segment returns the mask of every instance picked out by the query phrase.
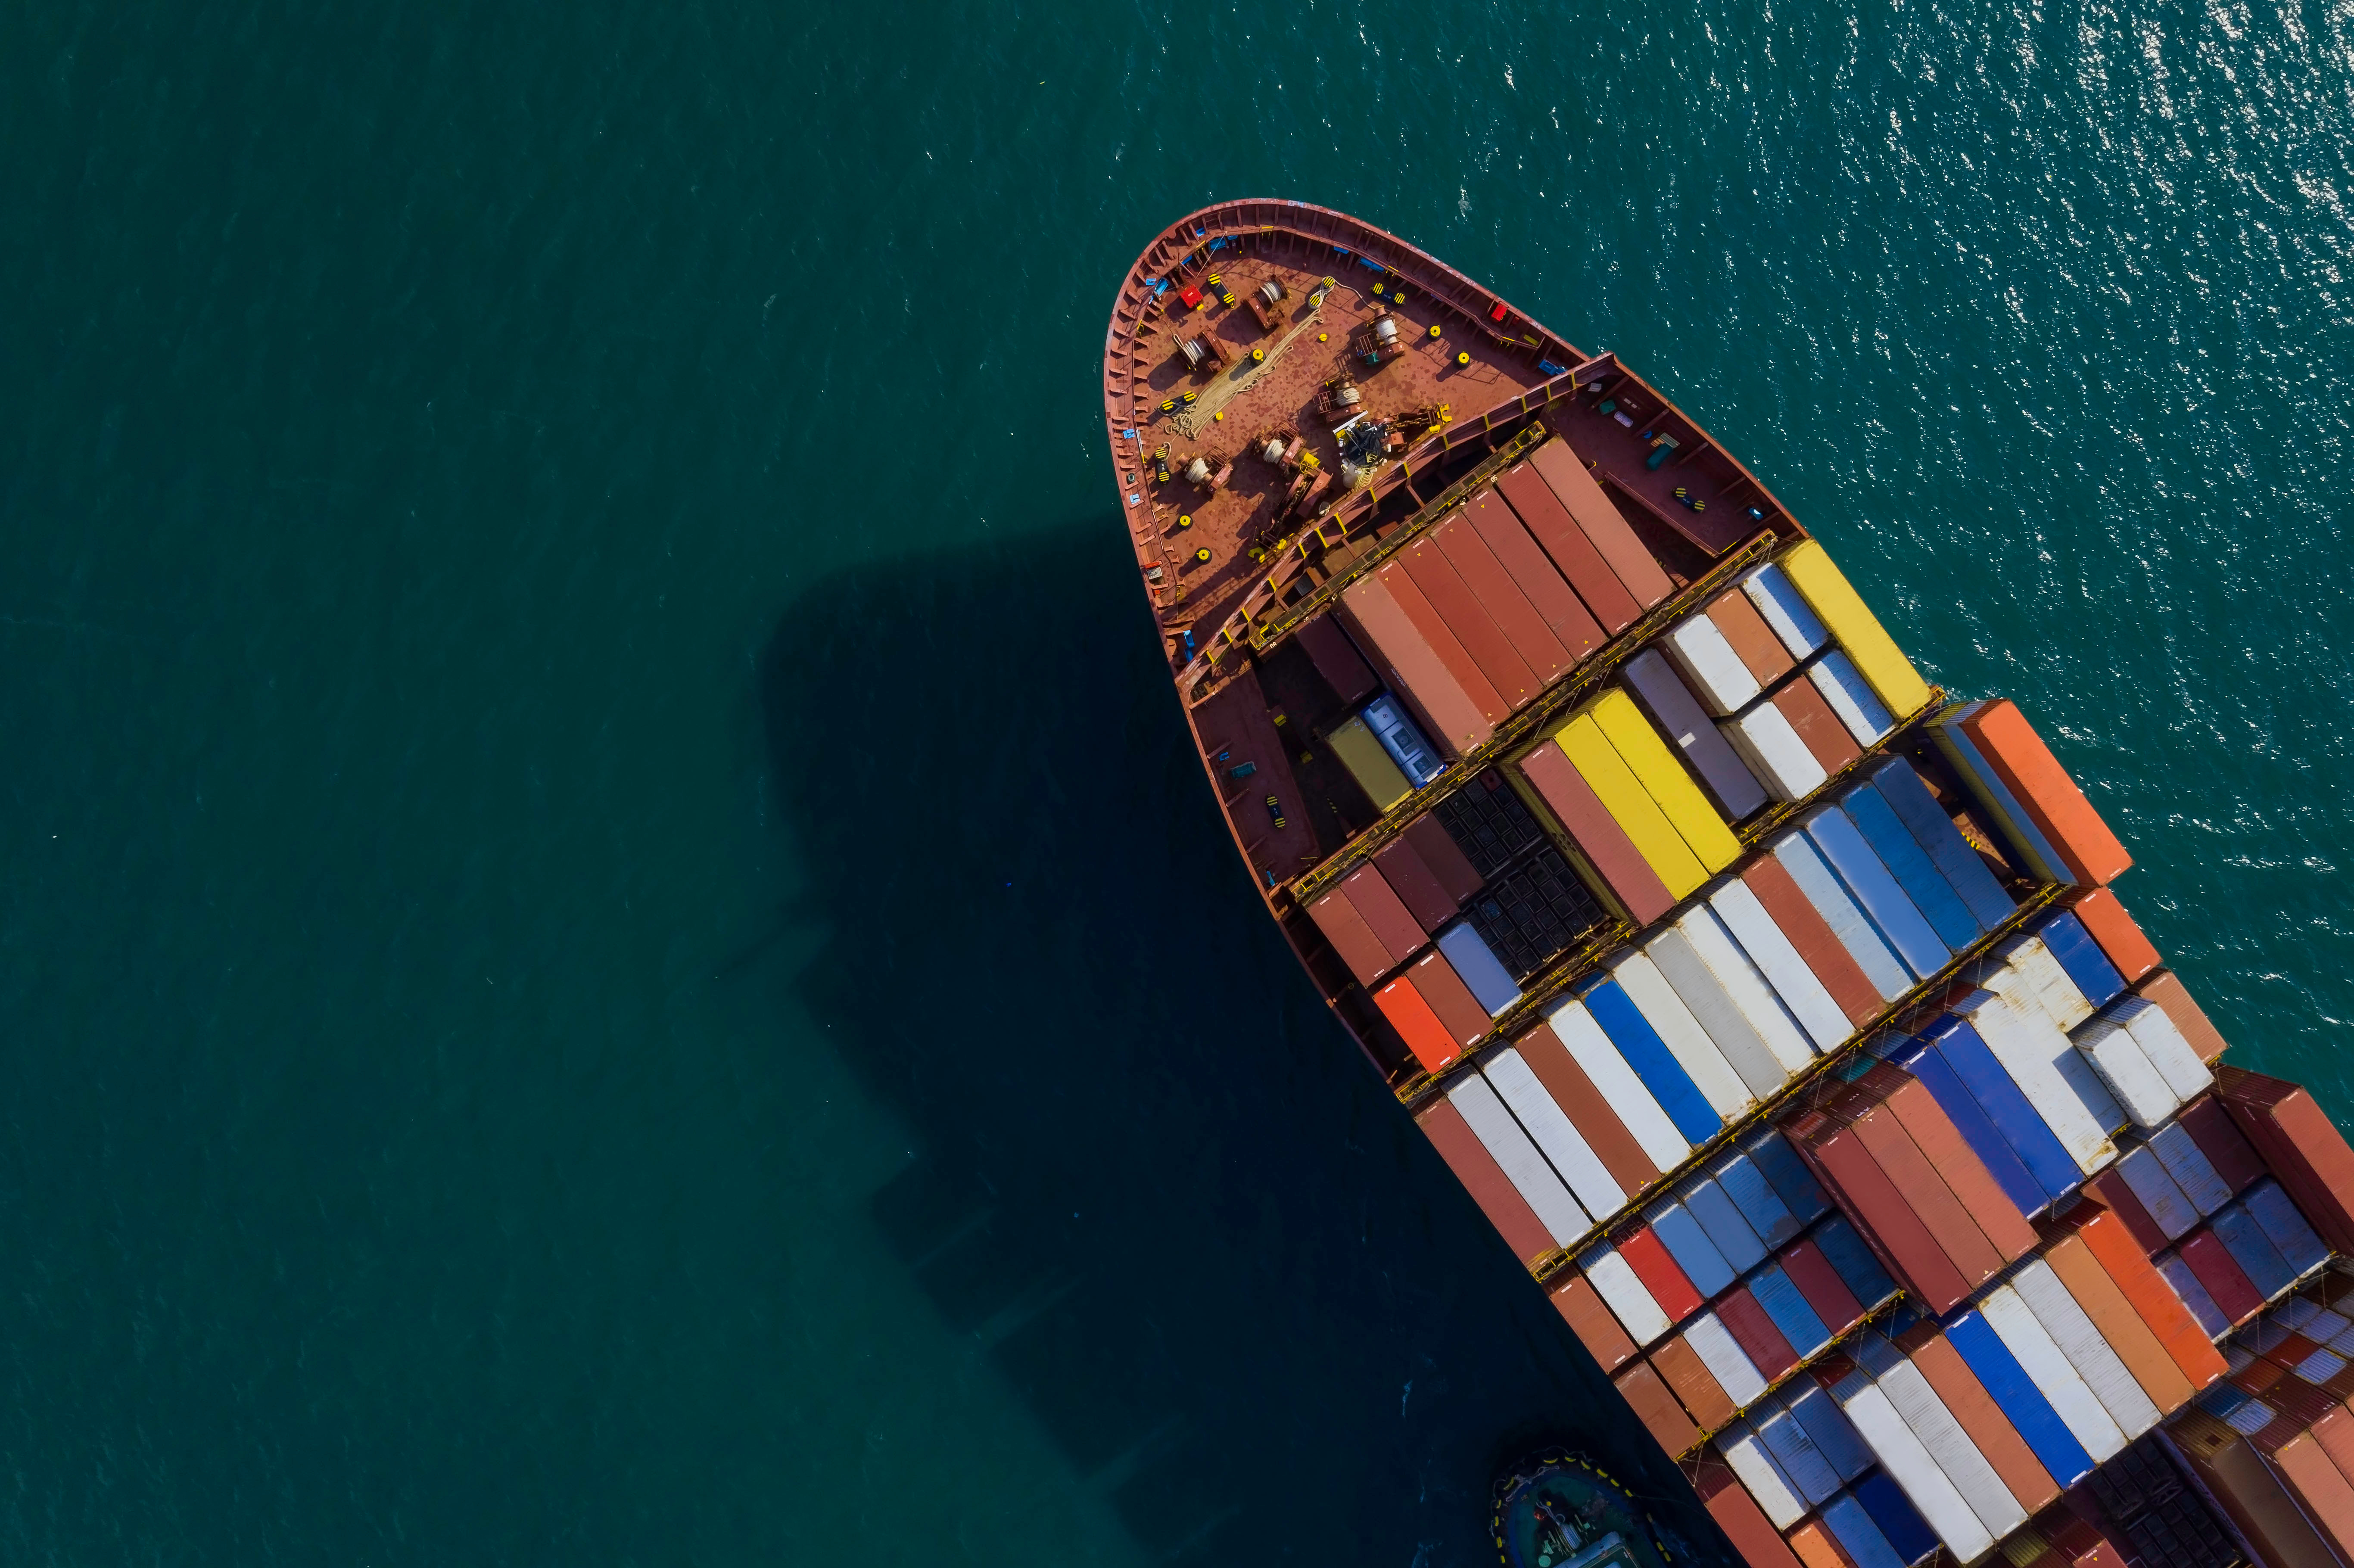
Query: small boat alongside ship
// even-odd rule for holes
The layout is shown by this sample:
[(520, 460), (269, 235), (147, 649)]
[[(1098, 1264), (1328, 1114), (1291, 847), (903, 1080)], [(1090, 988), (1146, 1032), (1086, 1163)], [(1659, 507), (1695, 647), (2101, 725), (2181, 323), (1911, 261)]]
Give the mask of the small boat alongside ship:
[[(1119, 502), (1186, 724), (1258, 895), (1345, 1030), (1752, 1568), (1902, 1568), (1937, 1557), (2032, 1568), (2354, 1568), (2354, 1150), (2304, 1089), (2227, 1062), (2225, 1041), (2114, 891), (2133, 860), (2013, 702), (1964, 699), (1931, 685), (1821, 545), (1738, 460), (1615, 355), (1585, 353), (1511, 303), (1394, 236), (1323, 207), (1268, 199), (1205, 208), (1156, 237), (1120, 284), (1106, 343), (1104, 409)], [(1496, 1542), (1508, 1564), (1650, 1567), (1667, 1549), (1580, 1464), (1564, 1457), (1500, 1483)]]

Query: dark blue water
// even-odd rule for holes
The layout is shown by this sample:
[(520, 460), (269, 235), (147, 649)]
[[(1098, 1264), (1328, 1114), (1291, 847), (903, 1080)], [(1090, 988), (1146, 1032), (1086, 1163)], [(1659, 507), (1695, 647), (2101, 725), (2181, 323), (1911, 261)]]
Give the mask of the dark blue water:
[(1654, 1489), (1661, 1467), (1320, 1008), (1256, 907), (1189, 754), (1121, 540), (1094, 396), (1104, 313), (1127, 262), (1174, 215), (1219, 196), (1288, 195), (1352, 210), (1488, 281), (1582, 346), (1616, 348), (1717, 431), (1823, 535), (1936, 679), (2020, 697), (2143, 861), (2120, 888), (2252, 1065), (2306, 1076), (2345, 1112), (2354, 721), (2346, 671), (2354, 18), (2336, 5), (1876, 5), (1865, 9), (1032, 5), (366, 7), (167, 1), (0, 8), (0, 1556), (69, 1563), (1479, 1563), (1492, 1467), (1536, 1441), (1575, 1440)]

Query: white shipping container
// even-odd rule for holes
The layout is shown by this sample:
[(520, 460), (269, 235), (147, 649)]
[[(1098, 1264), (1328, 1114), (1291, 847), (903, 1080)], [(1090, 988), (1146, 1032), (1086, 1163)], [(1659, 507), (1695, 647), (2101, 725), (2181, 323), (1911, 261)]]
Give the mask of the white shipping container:
[(1981, 989), (1952, 1004), (1949, 1011), (1967, 1021), (2078, 1166), (2086, 1175), (2102, 1169), (2117, 1156), (2109, 1135), (2114, 1125), (2088, 1107), (2070, 1067), (2090, 1079), (2092, 1075), (2067, 1039), (2040, 1009), (2023, 1009), (2006, 998)]
[(1894, 719), (1851, 661), (1843, 652), (1832, 649), (1807, 670), (1809, 679), (1860, 746), (1869, 748), (1889, 734), (1894, 726)]
[(1681, 926), (1670, 926), (1650, 940), (1643, 950), (1750, 1092), (1762, 1098), (1777, 1090), (1790, 1075), (1747, 1021), (1712, 970), (1697, 953)]
[(2156, 1425), (2162, 1414), (2069, 1290), (2040, 1256), (2019, 1268), (2009, 1285), (2042, 1325), (2129, 1441)]
[(1778, 565), (1768, 563), (1753, 568), (1741, 578), (1742, 588), (1794, 659), (1802, 661), (1830, 643), (1830, 635), (1787, 575)]
[(2118, 1172), (2169, 1241), (2178, 1239), (2197, 1225), (2203, 1213), (2180, 1188), (2154, 1150), (2147, 1145), (2137, 1145), (2125, 1151), (2118, 1163)]
[(1816, 1051), (1826, 1054), (1839, 1047), (1853, 1031), (1847, 1015), (1745, 883), (1731, 878), (1707, 897), (1709, 905), (1808, 1036)]
[(1661, 1172), (1674, 1170), (1690, 1156), (1691, 1148), (1657, 1100), (1581, 1002), (1566, 999), (1550, 1010), (1546, 1021), (1606, 1103), (1614, 1110), (1653, 1166)]
[(1839, 1472), (1813, 1442), (1800, 1421), (1778, 1403), (1770, 1400), (1749, 1417), (1751, 1425), (1785, 1476), (1809, 1505), (1819, 1505), (1838, 1492), (1843, 1483)]
[(1448, 1089), (1447, 1097), (1560, 1246), (1575, 1243), (1590, 1227), (1590, 1219), (1484, 1078), (1466, 1074)]
[(2201, 1216), (2211, 1215), (2231, 1202), (2232, 1190), (2186, 1129), (2176, 1120), (2150, 1134), (2147, 1145), (2175, 1185)]
[(1812, 1379), (1798, 1379), (1781, 1398), (1780, 1404), (1800, 1422), (1819, 1453), (1829, 1462), (1843, 1482), (1851, 1482), (1870, 1468), (1873, 1461), (1869, 1448), (1835, 1401)]
[(1984, 1294), (1978, 1306), (1982, 1316), (2096, 1465), (2122, 1451), (2126, 1440), (2117, 1424), (2024, 1301), (2007, 1284)]
[(2009, 963), (2027, 975), (2041, 1005), (2062, 1032), (2073, 1030), (2094, 1015), (2094, 1007), (2040, 936), (2023, 938)]
[(1992, 1466), (1916, 1367), (1877, 1334), (1867, 1333), (1856, 1343), (1854, 1360), (1872, 1373), (1894, 1407), (1991, 1536), (1999, 1540), (2025, 1521), (2027, 1516)]
[(1738, 717), (1721, 722), (1719, 727), (1731, 746), (1776, 799), (1787, 802), (1801, 800), (1827, 781), (1829, 775), (1778, 708), (1769, 702), (1760, 702)]
[(1583, 1207), (1598, 1222), (1608, 1219), (1625, 1206), (1628, 1195), (1515, 1048), (1506, 1047), (1486, 1063), (1481, 1071)]
[(1688, 911), (1677, 923), (1692, 949), (1787, 1074), (1795, 1074), (1811, 1062), (1816, 1053), (1807, 1034), (1710, 906), (1703, 903)]
[(2128, 995), (2112, 1003), (2103, 1013), (2126, 1027), (2179, 1100), (2187, 1102), (2213, 1085), (2213, 1073), (2163, 1010), (2141, 997)]
[(1970, 1563), (1993, 1546), (1994, 1539), (1881, 1388), (1860, 1370), (1842, 1380), (1830, 1391), (1890, 1477), (1897, 1483), (1935, 1533), (1962, 1563)]
[(1606, 1244), (1581, 1255), (1577, 1266), (1638, 1346), (1647, 1348), (1668, 1332), (1672, 1323), (1626, 1260)]
[(1678, 1186), (1679, 1200), (1700, 1224), (1724, 1259), (1736, 1273), (1744, 1273), (1765, 1260), (1768, 1250), (1731, 1198), (1716, 1181), (1702, 1175)]
[(2081, 1027), (2073, 1037), (2075, 1047), (2135, 1125), (2146, 1130), (2156, 1128), (2170, 1118), (2179, 1103), (2129, 1032), (2106, 1019), (2097, 1018)]
[(1776, 1530), (1786, 1530), (1796, 1524), (1809, 1510), (1807, 1499), (1746, 1423), (1736, 1420), (1720, 1433), (1715, 1442), (1722, 1456)]
[(1713, 1312), (1703, 1312), (1685, 1330), (1685, 1340), (1738, 1409), (1744, 1409), (1766, 1393), (1766, 1380)]
[(1624, 955), (1608, 967), (1613, 977), (1715, 1112), (1729, 1122), (1755, 1105), (1756, 1097), (1649, 957), (1637, 951)]
[(1654, 649), (1645, 649), (1628, 662), (1624, 673), (1626, 683), (1732, 821), (1736, 821), (1764, 807), (1768, 798), (1766, 790), (1721, 735), (1670, 663)]
[(1660, 643), (1701, 703), (1715, 715), (1730, 715), (1757, 696), (1762, 688), (1712, 620), (1702, 613), (1694, 615), (1670, 630)]
[(1851, 899), (1835, 874), (1803, 832), (1791, 832), (1770, 846), (1770, 851), (1865, 974), (1883, 1001), (1895, 1001), (1912, 989), (1912, 977), (1864, 913)]

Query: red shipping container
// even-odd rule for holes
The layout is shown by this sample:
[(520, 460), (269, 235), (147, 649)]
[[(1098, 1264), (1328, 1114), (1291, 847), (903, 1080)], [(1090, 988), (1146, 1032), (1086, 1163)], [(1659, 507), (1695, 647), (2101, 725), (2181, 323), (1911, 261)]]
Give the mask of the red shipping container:
[[(1434, 932), (1458, 914), (1461, 901), (1446, 891), (1418, 852), (1410, 832), (1392, 840), (1373, 855), (1373, 863), (1381, 870), (1384, 878), (1426, 933)], [(1416, 826), (1426, 822), (1435, 828), (1439, 826), (1434, 819), (1425, 818)]]
[(1426, 933), (1375, 866), (1368, 863), (1339, 883), (1363, 922), (1389, 951), (1393, 963), (1402, 962), (1425, 946)]
[(2132, 858), (2013, 703), (2006, 698), (1982, 704), (1962, 719), (1960, 726), (2061, 856), (2080, 885), (2105, 885), (2131, 866)]
[(2204, 1225), (2185, 1235), (2176, 1251), (2231, 1322), (2238, 1325), (2262, 1308), (2264, 1298), (2217, 1236)]
[(1904, 1203), (1919, 1217), (1935, 1245), (1952, 1263), (1968, 1290), (1974, 1290), (2001, 1270), (2005, 1260), (1890, 1108), (1856, 1085), (1831, 1089), (1824, 1107), (1835, 1119), (1847, 1119), (1890, 1179)]
[(2081, 1192), (2115, 1215), (2140, 1248), (2145, 1257), (2153, 1257), (2171, 1244), (2164, 1232), (2114, 1166), (2085, 1184)]
[(1747, 671), (1762, 688), (1769, 688), (1797, 667), (1793, 657), (1743, 590), (1736, 588), (1719, 596), (1707, 606), (1705, 612)]
[(1373, 992), (1373, 1000), (1383, 1014), (1426, 1072), (1436, 1074), (1459, 1057), (1462, 1048), (1407, 976), (1399, 976)]
[(1480, 599), (1432, 537), (1426, 535), (1408, 545), (1392, 559), (1402, 567), (1511, 709), (1516, 711), (1532, 700), (1542, 687), (1537, 676)]
[(1401, 559), (1394, 557), (1343, 594), (1355, 594), (1366, 581), (1376, 581), (1389, 593), (1415, 630), (1490, 725), (1503, 722), (1512, 710), (1509, 699), (1498, 691), (1491, 679), (1447, 618), (1432, 602)]
[(1320, 614), (1302, 623), (1295, 632), (1303, 651), (1343, 705), (1353, 707), (1380, 690), (1380, 683), (1365, 658), (1331, 614)]
[(1356, 641), (1378, 663), (1386, 683), (1414, 710), (1434, 743), (1456, 757), (1492, 737), (1493, 722), (1422, 635), (1379, 575), (1362, 579), (1343, 592), (1337, 612)]
[(1787, 722), (1818, 764), (1832, 776), (1862, 755), (1851, 733), (1833, 711), (1809, 678), (1792, 678), (1769, 699)]
[(1611, 1381), (1649, 1432), (1670, 1457), (1681, 1457), (1700, 1441), (1700, 1431), (1649, 1363), (1638, 1360), (1614, 1375)]
[(1648, 1224), (1615, 1243), (1617, 1251), (1671, 1322), (1679, 1322), (1700, 1308), (1704, 1300)]
[(1925, 1086), (1896, 1067), (1875, 1062), (1858, 1083), (1881, 1097), (2005, 1262), (2016, 1261), (2034, 1250), (2039, 1241), (2034, 1228), (2006, 1194)]
[(1557, 497), (1637, 602), (1647, 608), (1669, 597), (1673, 590), (1668, 575), (1628, 524), (1585, 464), (1558, 436), (1542, 444), (1530, 456), (1529, 462)]
[(2183, 1457), (2207, 1493), (2256, 1552), (2265, 1568), (2344, 1568), (2244, 1437), (2201, 1410), (2187, 1411), (2162, 1429), (2170, 1445)]
[(1861, 1320), (1865, 1309), (1813, 1241), (1805, 1238), (1787, 1246), (1777, 1260), (1804, 1298), (1835, 1337)]
[(1416, 1117), (1417, 1124), (1524, 1266), (1557, 1249), (1553, 1237), (1452, 1104), (1440, 1097)]
[(2324, 1240), (2338, 1252), (2354, 1252), (2354, 1150), (2306, 1091), (2297, 1085), (2226, 1065), (2217, 1069), (2218, 1094), (2234, 1120)]
[(1770, 1384), (1797, 1368), (1800, 1358), (1746, 1287), (1736, 1286), (1714, 1308), (1717, 1318)]
[(1437, 817), (1424, 815), (1400, 832), (1400, 841), (1412, 844), (1418, 859), (1458, 906), (1479, 892), (1485, 882)]
[(1732, 1400), (1700, 1357), (1681, 1334), (1661, 1342), (1649, 1358), (1655, 1369), (1702, 1430), (1713, 1430), (1732, 1420), (1738, 1412)]
[(2149, 976), (2135, 987), (2136, 993), (2162, 1010), (2204, 1062), (2212, 1066), (2227, 1051), (2227, 1044), (2210, 1019), (2192, 999), (2178, 976), (2168, 969)]
[(1458, 1048), (1466, 1050), (1486, 1036), (1493, 1022), (1439, 950), (1432, 949), (1406, 968), (1402, 976), (1409, 980)]
[(1745, 1488), (1722, 1461), (1709, 1460), (1686, 1467), (1687, 1474), (1706, 1508), (1749, 1568), (1801, 1568), (1797, 1559)]
[(2344, 1559), (2354, 1547), (2354, 1489), (2323, 1448), (2304, 1413), (2285, 1413), (2269, 1425), (2249, 1436), (2250, 1444), (2264, 1459), (2325, 1541)]
[(1514, 1042), (1518, 1052), (1619, 1186), (1630, 1198), (1661, 1175), (1604, 1096), (1594, 1086), (1549, 1025), (1542, 1022)]
[(1649, 925), (1667, 914), (1676, 903), (1667, 887), (1554, 741), (1547, 740), (1521, 760), (1517, 768), (1587, 863), (1638, 927)]
[(1852, 1023), (1860, 1027), (1875, 1018), (1884, 1006), (1875, 987), (1776, 857), (1766, 853), (1739, 874), (1743, 881)]
[(2112, 891), (2103, 886), (2076, 895), (2070, 906), (2126, 984), (2131, 985), (2159, 967), (2161, 959), (2151, 943)]
[(1643, 609), (1556, 496), (1533, 468), (1524, 462), (1515, 466), (1497, 480), (1497, 491), (1575, 592), (1607, 637), (1625, 630), (1638, 619)]
[(1371, 988), (1394, 963), (1388, 948), (1363, 921), (1342, 886), (1337, 886), (1310, 904), (1309, 913), (1317, 927), (1362, 985)]
[(1492, 488), (1482, 491), (1464, 507), (1472, 525), (1575, 662), (1600, 648), (1607, 638), (1596, 619), (1506, 503)]
[[(2102, 1524), (2096, 1524), (2073, 1510), (2057, 1512), (2050, 1522), (2049, 1538), (2055, 1552), (2074, 1568), (2128, 1568), (2128, 1560), (2122, 1545), (2114, 1538), (2104, 1515)], [(2072, 1506), (2082, 1491), (2070, 1493)], [(2094, 1512), (2098, 1512), (2097, 1505), (2085, 1499)]]
[(1927, 1226), (1853, 1128), (1818, 1111), (1809, 1111), (1783, 1126), (1784, 1131), (1898, 1282), (1940, 1315), (1967, 1298), (1969, 1291), (1959, 1272), (1930, 1234)]
[(1554, 1307), (1605, 1372), (1614, 1372), (1636, 1356), (1637, 1348), (1585, 1276), (1571, 1272), (1551, 1287), (1549, 1294)]
[(1511, 644), (1542, 688), (1570, 668), (1575, 659), (1472, 524), (1467, 513), (1460, 510), (1431, 530), (1432, 540)]
[(2177, 1119), (2235, 1195), (2266, 1174), (2265, 1164), (2218, 1098), (2205, 1095), (2179, 1113)]

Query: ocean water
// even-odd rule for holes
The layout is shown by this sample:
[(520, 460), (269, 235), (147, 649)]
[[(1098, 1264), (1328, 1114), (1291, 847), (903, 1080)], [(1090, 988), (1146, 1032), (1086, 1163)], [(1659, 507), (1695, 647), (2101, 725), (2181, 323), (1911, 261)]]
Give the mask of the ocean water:
[(2354, 16), (2343, 4), (1532, 6), (468, 4), (371, 9), (275, 0), (139, 0), (0, 9), (0, 1558), (53, 1563), (1481, 1563), (1493, 1470), (1538, 1442), (1584, 1446), (1719, 1556), (1623, 1412), (1325, 1015), (1256, 907), (1188, 750), (1123, 546), (1094, 397), (1104, 317), (1121, 270), (1165, 222), (1214, 198), (1288, 195), (1343, 208), (1421, 243), (1585, 346), (1615, 348), (1712, 428), (1820, 534), (1935, 680), (2020, 699), (2141, 861), (2119, 889), (2252, 1065), (2307, 1078), (2338, 1116), (2354, 1110), (2348, 505)]

